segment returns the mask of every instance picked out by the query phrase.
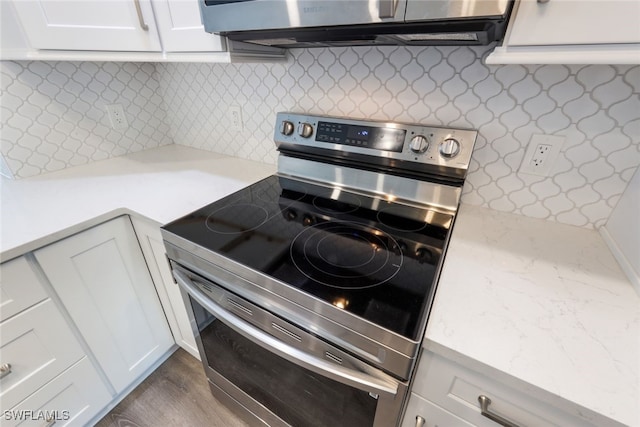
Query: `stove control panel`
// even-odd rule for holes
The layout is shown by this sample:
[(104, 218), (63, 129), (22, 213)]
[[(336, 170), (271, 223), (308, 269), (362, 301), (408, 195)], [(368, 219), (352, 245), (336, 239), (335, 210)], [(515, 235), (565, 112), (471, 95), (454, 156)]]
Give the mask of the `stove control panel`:
[(458, 177), (466, 175), (474, 145), (477, 137), (477, 131), (472, 130), (445, 128), (425, 125), (375, 121), (291, 113), (278, 113), (274, 137), (277, 146), (282, 151), (316, 154), (343, 158), (364, 156), (368, 158), (385, 160), (372, 160), (372, 163), (397, 165), (414, 164), (410, 169), (426, 170), (435, 169), (437, 173)]

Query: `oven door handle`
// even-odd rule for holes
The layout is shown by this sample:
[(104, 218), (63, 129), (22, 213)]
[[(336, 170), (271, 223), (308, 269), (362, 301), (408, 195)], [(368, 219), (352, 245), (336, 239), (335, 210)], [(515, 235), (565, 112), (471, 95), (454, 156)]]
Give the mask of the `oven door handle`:
[(390, 380), (375, 377), (362, 372), (350, 369), (308, 354), (301, 350), (287, 344), (266, 333), (234, 315), (203, 294), (183, 272), (173, 269), (173, 275), (179, 285), (199, 304), (238, 333), (269, 351), (297, 365), (323, 376), (352, 387), (385, 397), (395, 398), (398, 390), (397, 384)]

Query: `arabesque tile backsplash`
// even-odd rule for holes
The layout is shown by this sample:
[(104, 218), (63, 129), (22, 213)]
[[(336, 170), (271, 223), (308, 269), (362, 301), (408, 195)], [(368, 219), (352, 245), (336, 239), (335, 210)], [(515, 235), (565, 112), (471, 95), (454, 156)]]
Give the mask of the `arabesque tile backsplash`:
[[(0, 104), (2, 108), (1, 152), (11, 172), (15, 177), (22, 178), (164, 145), (171, 144), (163, 101), (159, 93), (159, 84), (155, 76), (155, 65), (150, 63), (34, 62), (1, 61), (0, 66)], [(104, 106), (111, 104), (123, 104), (129, 125), (125, 132), (113, 130)]]
[[(3, 63), (3, 91), (3, 119), (2, 153), (16, 176), (21, 177), (79, 163), (73, 152), (92, 159), (165, 144), (169, 142), (275, 164), (277, 156), (273, 142), (273, 125), (276, 111), (291, 111), (421, 123), (478, 129), (479, 134), (463, 196), (462, 202), (585, 227), (599, 227), (606, 220), (640, 162), (640, 66), (576, 65), (486, 66), (481, 59), (491, 50), (486, 47), (432, 47), (418, 48), (382, 47), (291, 50), (287, 62), (230, 64), (140, 64), (74, 63), (73, 69), (55, 62), (34, 67), (33, 63)], [(91, 108), (85, 112), (69, 107), (76, 114), (64, 122), (84, 130), (83, 122), (92, 120), (100, 131), (88, 148), (75, 142), (75, 150), (57, 141), (45, 142), (68, 149), (67, 160), (57, 157), (55, 164), (43, 162), (42, 156), (59, 152), (21, 139), (29, 133), (29, 121), (42, 127), (42, 120), (35, 120), (30, 95), (17, 107), (5, 104), (4, 97), (15, 81), (42, 95), (36, 79), (49, 82), (50, 68), (64, 75), (62, 68), (69, 69), (66, 78), (88, 88), (99, 83), (98, 74), (85, 71), (99, 69), (113, 75), (112, 83), (129, 94), (103, 104), (122, 102), (132, 125), (123, 135), (110, 129), (103, 109)], [(566, 139), (560, 156), (548, 178), (517, 173), (532, 134), (560, 135)], [(245, 130), (238, 132), (230, 128), (228, 106), (241, 106)], [(142, 85), (118, 81), (119, 73), (144, 73)], [(77, 102), (86, 102), (95, 95), (79, 90)], [(72, 77), (80, 70), (89, 75), (80, 82)], [(21, 121), (21, 133), (13, 131), (12, 119)], [(132, 100), (129, 90), (134, 90), (140, 99)], [(151, 117), (154, 123), (144, 126)], [(75, 105), (69, 99), (64, 105)]]

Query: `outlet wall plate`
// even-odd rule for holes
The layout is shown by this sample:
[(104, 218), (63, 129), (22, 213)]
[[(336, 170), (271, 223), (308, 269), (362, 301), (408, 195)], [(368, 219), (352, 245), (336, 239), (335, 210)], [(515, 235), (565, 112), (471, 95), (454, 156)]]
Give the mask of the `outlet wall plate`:
[(109, 117), (111, 124), (113, 129), (120, 130), (126, 129), (129, 125), (126, 118), (122, 104), (113, 104), (111, 105), (106, 105), (105, 108)]
[(232, 128), (237, 131), (243, 131), (243, 126), (241, 108), (238, 106), (229, 106), (228, 111), (231, 127)]
[(520, 173), (542, 176), (550, 176), (554, 163), (558, 157), (565, 140), (564, 137), (549, 135), (533, 134), (519, 170)]

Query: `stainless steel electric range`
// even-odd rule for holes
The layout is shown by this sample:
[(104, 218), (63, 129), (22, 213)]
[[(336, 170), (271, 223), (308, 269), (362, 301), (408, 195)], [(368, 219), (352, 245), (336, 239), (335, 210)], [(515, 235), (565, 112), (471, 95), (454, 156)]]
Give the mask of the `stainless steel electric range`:
[(162, 227), (162, 231), (175, 280), (180, 286), (212, 392), (254, 425), (285, 426), (350, 426), (387, 427), (399, 424), (417, 358), (477, 133), (473, 131), (389, 122), (378, 122), (280, 112), (273, 135), (279, 152), (278, 173)]

